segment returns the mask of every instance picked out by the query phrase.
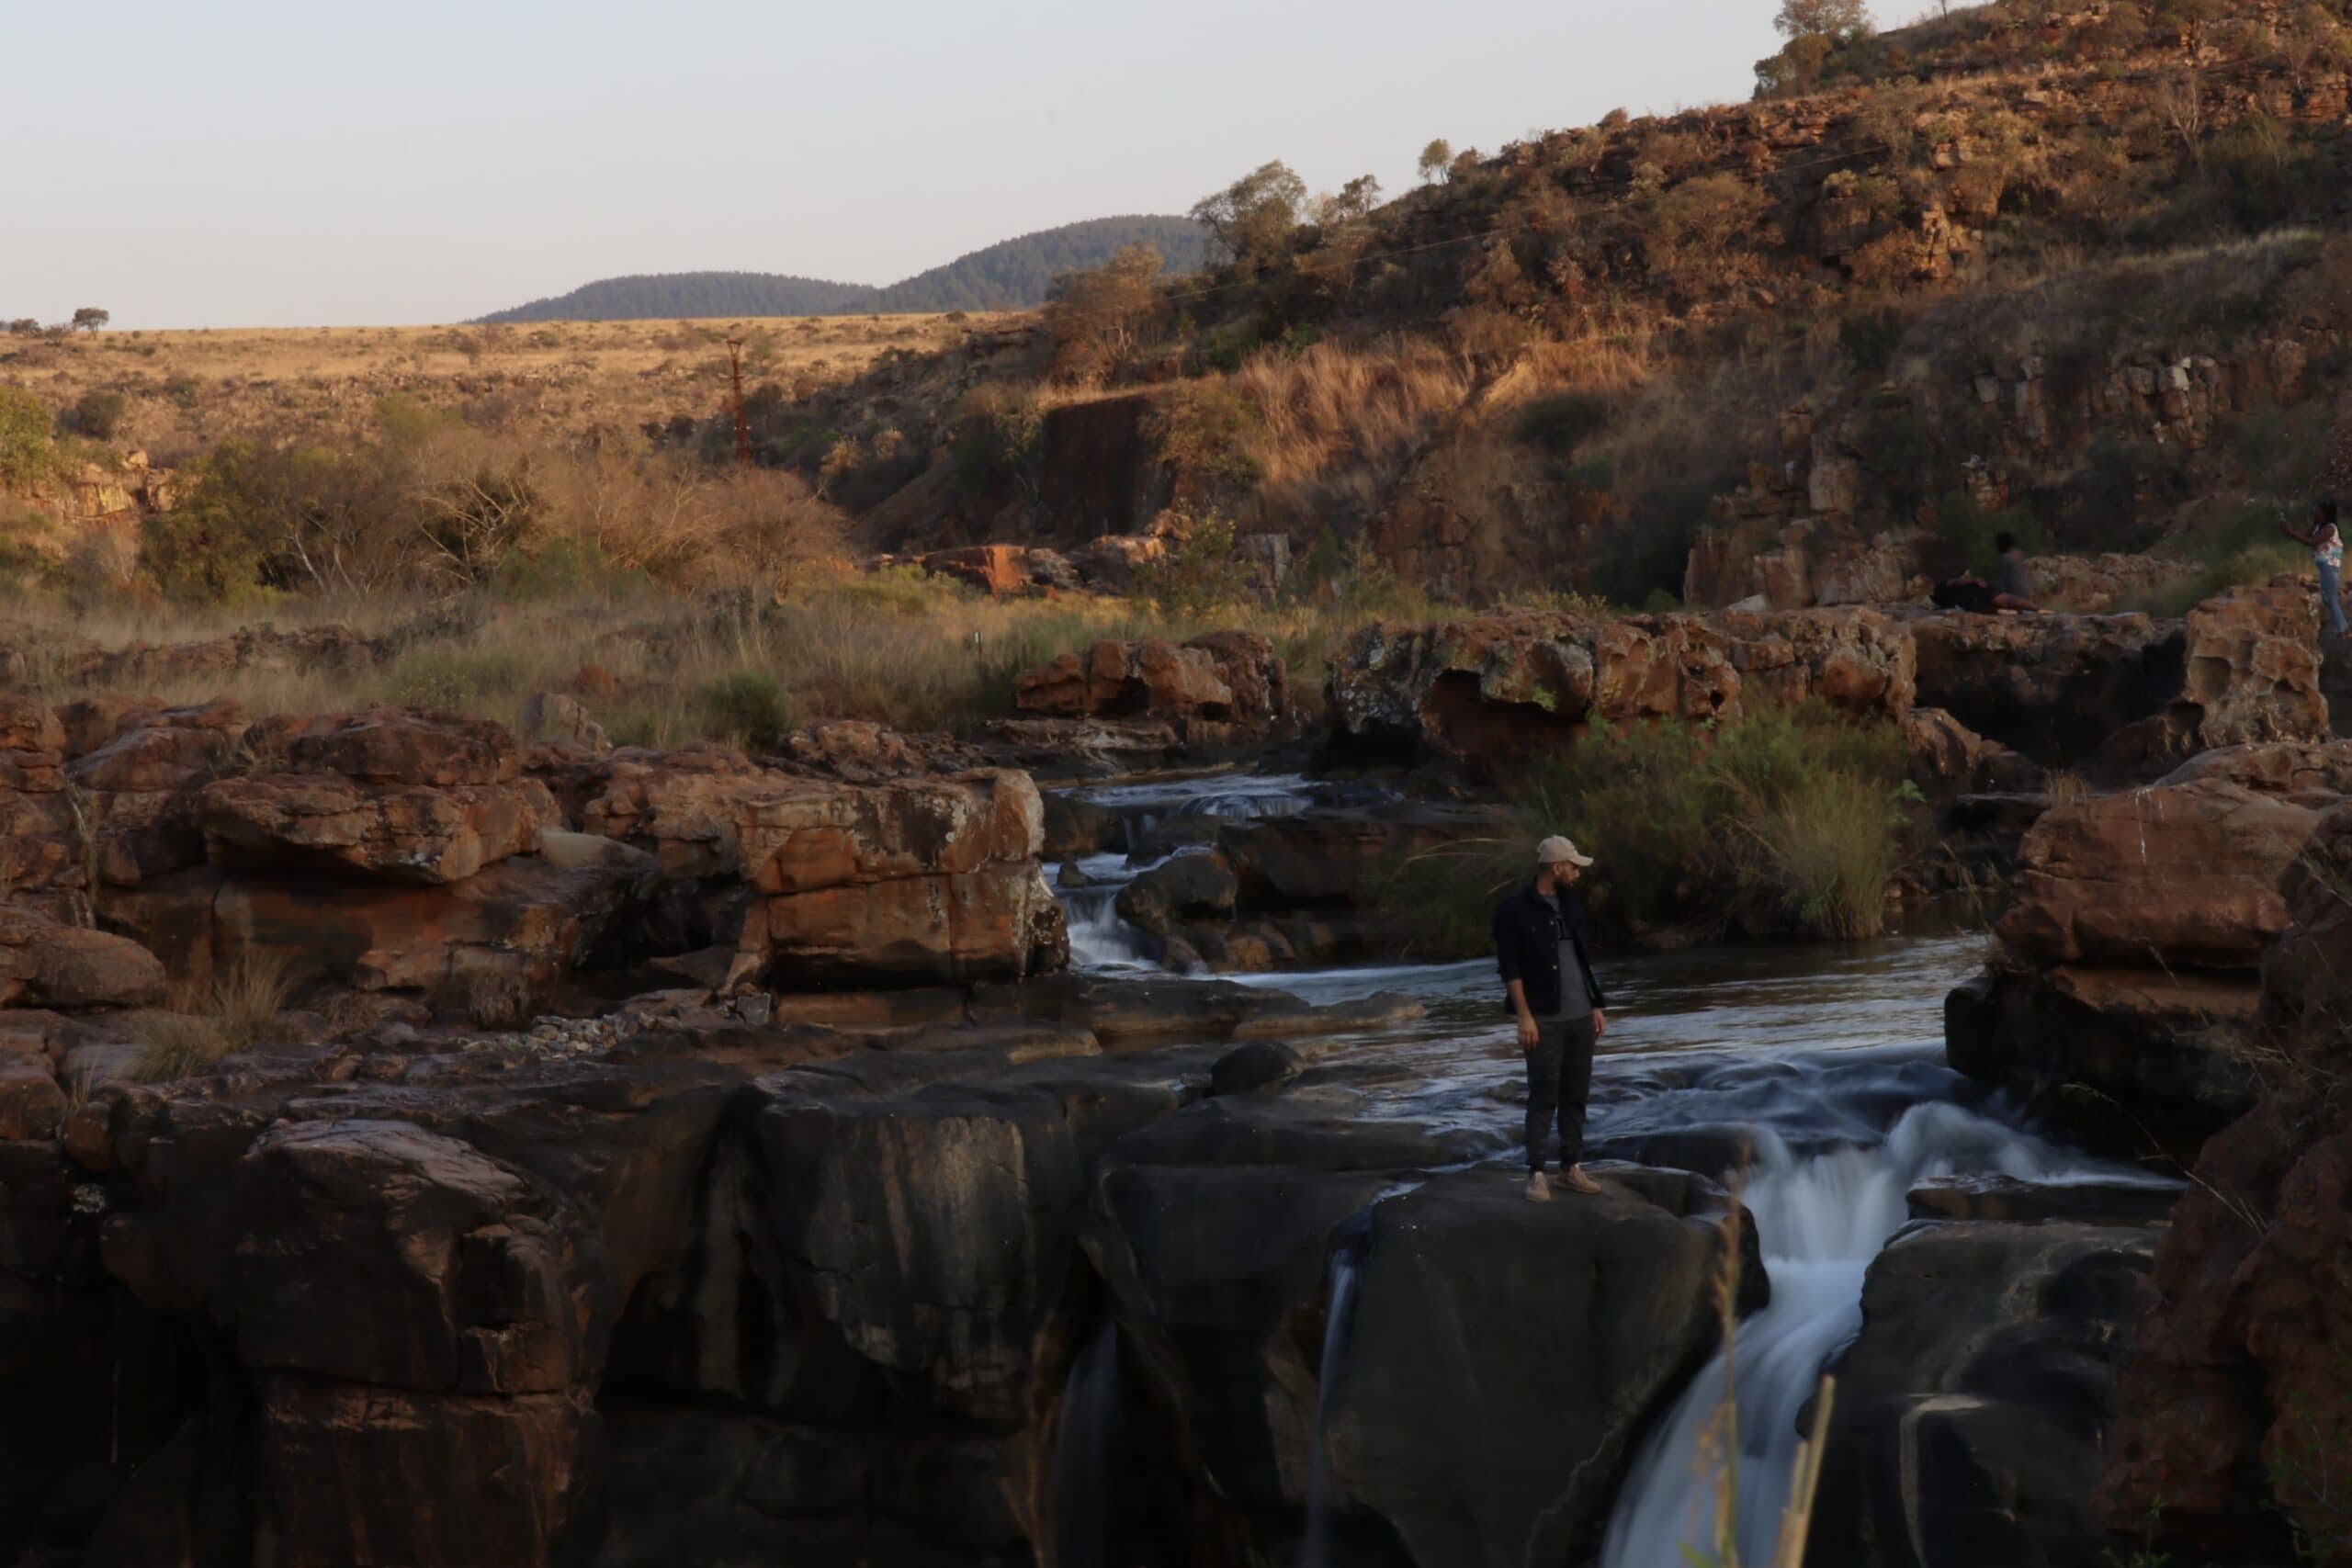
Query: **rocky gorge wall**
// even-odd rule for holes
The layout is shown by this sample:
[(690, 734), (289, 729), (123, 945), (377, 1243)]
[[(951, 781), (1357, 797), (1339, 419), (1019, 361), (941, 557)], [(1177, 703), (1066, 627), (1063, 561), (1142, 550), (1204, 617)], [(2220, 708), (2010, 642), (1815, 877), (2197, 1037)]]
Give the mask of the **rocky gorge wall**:
[(1988, 741), (2045, 766), (2143, 778), (2203, 750), (2258, 740), (2322, 740), (2333, 733), (2310, 588), (2290, 580), (2265, 589), (2229, 589), (2176, 622), (2138, 615), (1983, 615), (1849, 607), (1786, 612), (1596, 617), (1567, 611), (1515, 611), (1431, 624), (1382, 623), (1364, 628), (1334, 653), (1329, 744), (1336, 755), (1438, 762), (1485, 773), (1567, 746), (1592, 722), (1734, 722), (1751, 706), (1817, 699), (1838, 712), (1905, 725), (1917, 752), (1935, 750), (1937, 734), (1971, 737), (1960, 749), (1978, 757)]

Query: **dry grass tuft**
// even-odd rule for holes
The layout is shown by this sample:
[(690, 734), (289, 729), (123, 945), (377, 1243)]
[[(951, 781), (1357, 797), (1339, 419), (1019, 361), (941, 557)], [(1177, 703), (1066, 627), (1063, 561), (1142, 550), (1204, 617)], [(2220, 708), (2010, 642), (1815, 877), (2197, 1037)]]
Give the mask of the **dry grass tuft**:
[(221, 1060), (269, 1040), (290, 990), (282, 957), (254, 955), (241, 959), (210, 983), (183, 987), (172, 1010), (142, 1015), (135, 1028), (143, 1049), (133, 1074), (141, 1082), (167, 1082), (197, 1075)]

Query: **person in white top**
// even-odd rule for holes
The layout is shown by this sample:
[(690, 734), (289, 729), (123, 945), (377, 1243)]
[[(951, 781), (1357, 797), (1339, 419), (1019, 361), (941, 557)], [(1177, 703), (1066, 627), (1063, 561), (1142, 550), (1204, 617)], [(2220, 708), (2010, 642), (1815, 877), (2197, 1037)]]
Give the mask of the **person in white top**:
[(2347, 621), (2341, 596), (2341, 582), (2344, 556), (2343, 534), (2338, 520), (2338, 502), (2332, 497), (2315, 502), (2312, 511), (2312, 525), (2309, 531), (2298, 530), (2282, 519), (2282, 529), (2290, 537), (2312, 547), (2317, 570), (2323, 620), (2337, 638), (2347, 635)]

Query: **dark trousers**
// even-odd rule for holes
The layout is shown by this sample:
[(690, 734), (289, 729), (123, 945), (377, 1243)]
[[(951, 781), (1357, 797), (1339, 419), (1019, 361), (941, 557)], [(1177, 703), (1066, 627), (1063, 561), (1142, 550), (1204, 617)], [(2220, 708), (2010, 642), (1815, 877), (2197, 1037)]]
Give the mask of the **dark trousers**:
[(1561, 1143), (1561, 1163), (1564, 1169), (1581, 1160), (1597, 1033), (1590, 1015), (1572, 1021), (1538, 1021), (1538, 1043), (1526, 1055), (1528, 1072), (1525, 1138), (1530, 1170), (1544, 1169), (1550, 1125), (1556, 1114)]

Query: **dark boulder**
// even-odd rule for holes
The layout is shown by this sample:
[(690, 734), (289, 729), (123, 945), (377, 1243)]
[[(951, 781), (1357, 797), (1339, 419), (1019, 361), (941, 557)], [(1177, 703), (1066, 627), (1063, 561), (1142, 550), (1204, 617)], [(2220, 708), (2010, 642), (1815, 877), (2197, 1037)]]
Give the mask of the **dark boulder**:
[(1962, 1224), (1918, 1225), (1902, 1235), (1872, 1263), (1864, 1285), (1862, 1329), (1830, 1370), (1838, 1381), (1807, 1562), (1814, 1568), (1970, 1568), (1987, 1563), (2063, 1568), (2103, 1561), (2110, 1542), (2092, 1506), (2115, 1406), (2118, 1370), (2135, 1326), (2155, 1299), (2152, 1270), (2157, 1231), (2060, 1222), (2041, 1224)]

